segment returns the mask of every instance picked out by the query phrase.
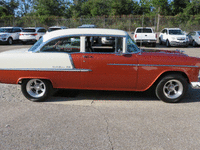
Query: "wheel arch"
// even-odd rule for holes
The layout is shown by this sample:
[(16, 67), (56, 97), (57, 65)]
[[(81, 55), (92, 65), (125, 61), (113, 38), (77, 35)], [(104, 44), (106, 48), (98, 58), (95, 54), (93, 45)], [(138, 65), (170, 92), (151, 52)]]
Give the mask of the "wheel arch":
[(53, 87), (53, 84), (51, 80), (47, 78), (43, 78), (33, 77), (21, 77), (23, 78), (20, 78), (16, 81), (18, 82), (16, 83), (21, 85), (22, 84), (24, 80), (36, 79), (45, 80), (49, 82), (50, 82), (50, 83)]
[(152, 87), (153, 85), (157, 85), (161, 79), (165, 77), (166, 76), (170, 75), (171, 74), (177, 74), (175, 75), (179, 74), (177, 75), (182, 75), (186, 80), (189, 84), (190, 83), (189, 80), (189, 79), (186, 73), (181, 71), (169, 71), (162, 73), (156, 80), (153, 84)]

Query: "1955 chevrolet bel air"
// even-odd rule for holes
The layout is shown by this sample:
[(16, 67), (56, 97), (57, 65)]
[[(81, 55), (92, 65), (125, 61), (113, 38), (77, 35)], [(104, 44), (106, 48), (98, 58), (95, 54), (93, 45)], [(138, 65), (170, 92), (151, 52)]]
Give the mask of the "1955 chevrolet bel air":
[[(81, 29), (67, 29), (54, 31), (46, 34), (39, 40), (28, 50), (23, 50), (8, 51), (0, 53), (0, 83), (17, 84), (21, 84), (22, 94), (31, 101), (42, 101), (48, 98), (54, 89), (64, 88), (65, 89), (78, 89), (101, 90), (137, 91), (144, 91), (150, 88), (154, 89), (156, 94), (159, 99), (165, 102), (178, 102), (185, 96), (189, 84), (194, 88), (200, 88), (200, 83), (198, 79), (200, 67), (200, 58), (190, 57), (179, 51), (145, 50), (140, 50), (125, 31), (112, 29)], [(113, 44), (104, 46), (101, 42), (101, 38), (108, 37), (115, 39)]]

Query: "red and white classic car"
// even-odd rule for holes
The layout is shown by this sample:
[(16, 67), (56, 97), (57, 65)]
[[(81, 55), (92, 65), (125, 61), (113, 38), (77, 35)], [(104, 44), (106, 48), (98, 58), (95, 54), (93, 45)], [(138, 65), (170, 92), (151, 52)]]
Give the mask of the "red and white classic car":
[[(54, 89), (59, 89), (61, 88), (68, 89), (110, 90), (129, 91), (145, 91), (151, 87), (155, 89), (155, 93), (159, 99), (165, 102), (178, 102), (186, 95), (189, 83), (194, 88), (200, 88), (200, 83), (198, 80), (200, 65), (200, 58), (190, 57), (179, 51), (145, 50), (140, 50), (125, 31), (112, 29), (81, 29), (67, 29), (54, 31), (46, 34), (39, 40), (28, 50), (21, 50), (9, 51), (0, 53), (0, 83), (17, 84), (21, 84), (22, 94), (31, 101), (42, 101), (46, 99), (50, 96)], [(115, 41), (113, 45), (109, 46), (102, 46), (98, 39), (102, 37), (114, 37)]]

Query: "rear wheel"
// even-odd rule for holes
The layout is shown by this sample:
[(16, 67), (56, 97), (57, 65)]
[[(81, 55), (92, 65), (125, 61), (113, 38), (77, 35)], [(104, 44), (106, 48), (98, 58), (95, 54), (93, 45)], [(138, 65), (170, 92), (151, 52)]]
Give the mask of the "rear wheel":
[(50, 81), (46, 80), (36, 79), (27, 79), (22, 82), (21, 89), (24, 96), (31, 101), (36, 102), (38, 102), (46, 100), (51, 94), (53, 90), (52, 83), (51, 85)]
[(161, 100), (165, 102), (171, 103), (175, 103), (180, 101), (185, 95), (187, 91), (188, 87), (188, 84), (185, 78), (182, 76), (178, 74), (173, 74), (166, 76), (161, 79), (157, 85), (156, 88), (155, 93), (156, 91), (156, 96)]
[(195, 41), (193, 41), (192, 44), (193, 47), (196, 47), (197, 45)]

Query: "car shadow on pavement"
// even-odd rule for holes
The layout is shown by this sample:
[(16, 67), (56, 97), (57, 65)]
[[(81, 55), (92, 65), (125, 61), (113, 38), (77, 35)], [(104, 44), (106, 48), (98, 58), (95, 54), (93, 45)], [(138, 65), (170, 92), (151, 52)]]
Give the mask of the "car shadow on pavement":
[[(60, 90), (59, 90), (50, 98), (46, 101), (44, 102), (56, 102), (75, 101), (85, 100), (100, 101), (160, 101), (156, 96), (154, 92), (150, 90), (148, 90), (144, 92), (116, 91), (107, 91), (87, 90), (70, 90), (62, 89)], [(189, 103), (200, 102), (200, 90), (196, 90), (189, 87), (189, 89), (187, 95), (178, 103)]]

